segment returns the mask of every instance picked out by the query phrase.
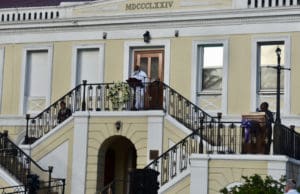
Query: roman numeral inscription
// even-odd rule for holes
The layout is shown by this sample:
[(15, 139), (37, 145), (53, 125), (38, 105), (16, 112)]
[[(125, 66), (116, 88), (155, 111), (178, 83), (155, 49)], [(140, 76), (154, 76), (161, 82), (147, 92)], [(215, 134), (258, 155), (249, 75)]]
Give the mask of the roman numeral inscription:
[(143, 9), (147, 10), (154, 9), (163, 9), (172, 8), (174, 2), (172, 1), (159, 1), (155, 2), (150, 2), (138, 3), (134, 3), (126, 4), (125, 10), (128, 11), (139, 10), (143, 10)]

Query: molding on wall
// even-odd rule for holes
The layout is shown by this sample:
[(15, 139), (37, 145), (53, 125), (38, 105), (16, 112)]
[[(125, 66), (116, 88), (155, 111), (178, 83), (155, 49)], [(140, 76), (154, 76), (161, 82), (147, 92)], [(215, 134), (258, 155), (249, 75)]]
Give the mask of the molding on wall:
[(25, 45), (23, 48), (23, 52), (21, 68), (20, 91), (20, 93), (19, 114), (21, 115), (25, 114), (25, 101), (26, 99), (25, 94), (26, 86), (26, 82), (27, 64), (27, 57), (28, 51), (32, 51), (47, 50), (48, 57), (47, 62), (49, 75), (48, 79), (49, 83), (48, 93), (46, 95), (46, 101), (45, 108), (50, 105), (51, 99), (52, 78), (53, 58), (53, 45), (51, 44), (34, 44), (30, 43), (30, 45)]
[[(105, 61), (104, 54), (104, 49), (105, 47), (103, 43), (101, 44), (77, 44), (73, 46), (72, 53), (72, 61), (71, 80), (71, 88), (77, 87), (76, 86), (76, 77), (78, 72), (77, 71), (77, 62), (78, 50), (81, 49), (99, 49), (98, 62), (99, 67), (99, 71), (98, 73), (100, 77), (99, 78), (99, 83), (102, 83), (104, 79), (104, 59)], [(81, 81), (80, 84), (82, 83)]]

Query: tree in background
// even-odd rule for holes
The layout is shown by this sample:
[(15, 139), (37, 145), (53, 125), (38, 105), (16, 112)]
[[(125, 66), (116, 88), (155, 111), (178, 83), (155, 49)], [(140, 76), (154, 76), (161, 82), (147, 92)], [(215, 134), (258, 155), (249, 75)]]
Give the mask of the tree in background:
[(255, 175), (249, 177), (243, 176), (241, 177), (244, 179), (244, 183), (233, 187), (228, 190), (226, 187), (219, 191), (223, 194), (282, 194), (284, 191), (284, 187), (285, 177), (283, 177), (279, 180), (274, 180), (271, 176), (267, 176), (264, 180), (260, 175), (255, 174)]

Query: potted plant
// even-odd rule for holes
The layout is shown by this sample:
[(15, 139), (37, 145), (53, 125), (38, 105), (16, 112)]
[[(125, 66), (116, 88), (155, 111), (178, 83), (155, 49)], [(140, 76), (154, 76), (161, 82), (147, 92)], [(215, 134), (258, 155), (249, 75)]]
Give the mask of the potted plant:
[(114, 83), (109, 87), (108, 92), (108, 99), (111, 101), (113, 110), (119, 110), (123, 105), (129, 101), (130, 97), (130, 88), (128, 84), (123, 82), (116, 82), (118, 83)]

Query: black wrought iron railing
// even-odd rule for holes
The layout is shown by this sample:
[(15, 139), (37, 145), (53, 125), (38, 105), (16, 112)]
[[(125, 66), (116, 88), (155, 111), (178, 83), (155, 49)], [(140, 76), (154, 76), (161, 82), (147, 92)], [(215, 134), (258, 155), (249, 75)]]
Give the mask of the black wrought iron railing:
[[(40, 186), (41, 185), (36, 191), (37, 193), (44, 194), (42, 193), (48, 194), (52, 193), (59, 194), (64, 194), (65, 190), (65, 179), (52, 179), (51, 182), (51, 187), (47, 186), (48, 182), (40, 182)], [(28, 194), (29, 192), (28, 186), (24, 185), (16, 185), (18, 186), (14, 186), (4, 187), (0, 188), (0, 192), (4, 194)]]
[[(187, 167), (188, 159), (192, 153), (224, 154), (229, 153), (233, 154), (254, 153), (266, 154), (266, 140), (264, 136), (258, 134), (259, 130), (253, 130), (247, 129), (242, 125), (241, 121), (235, 122), (225, 122), (221, 120), (222, 115), (212, 116), (194, 104), (175, 90), (162, 82), (157, 81), (150, 83), (144, 83), (135, 88), (131, 85), (127, 83), (113, 83), (89, 84), (85, 81), (76, 87), (39, 114), (33, 117), (27, 116), (27, 131), (26, 135), (27, 139), (27, 143), (31, 143), (50, 131), (59, 124), (58, 120), (59, 114), (59, 104), (63, 101), (72, 113), (79, 111), (112, 111), (116, 110), (120, 111), (127, 110), (163, 110), (175, 119), (191, 130), (191, 134), (168, 150), (159, 157), (151, 162), (146, 168), (151, 168), (160, 172), (161, 181), (161, 185), (165, 184), (179, 173), (184, 171)], [(297, 139), (299, 135), (280, 126), (280, 132), (273, 136), (284, 137), (285, 140), (280, 140), (274, 141), (274, 146), (277, 154), (286, 154), (287, 150), (294, 150), (292, 154), (287, 154), (292, 157), (298, 157), (297, 147), (299, 147)], [(288, 147), (284, 148), (277, 148), (278, 145), (287, 145), (287, 142), (293, 142), (293, 148)]]
[(282, 124), (275, 124), (274, 129), (274, 145), (273, 143), (274, 149), (274, 154), (279, 155), (285, 155), (294, 158), (298, 160), (300, 159), (300, 134), (295, 131), (295, 126), (288, 127)]
[[(83, 83), (77, 86), (44, 110), (44, 111), (33, 117), (28, 114), (26, 117), (27, 121), (26, 128), (25, 144), (30, 144), (39, 138), (46, 134), (58, 125), (63, 120), (59, 119), (60, 115), (60, 105), (63, 101), (70, 112), (69, 116), (73, 113), (77, 111), (97, 111), (136, 110), (134, 101), (138, 100), (143, 105), (139, 105), (138, 109), (148, 109), (150, 100), (145, 101), (152, 98), (146, 94), (145, 88), (152, 91), (151, 88), (154, 88), (147, 83), (146, 83), (144, 87), (137, 87), (136, 90), (131, 89), (127, 83), (117, 82), (119, 83), (110, 83), (88, 84), (85, 80)], [(155, 104), (153, 98), (150, 105)], [(155, 106), (151, 107), (155, 109)], [(64, 117), (65, 120), (68, 117)]]
[(7, 131), (3, 132), (5, 133), (0, 133), (0, 165), (6, 169), (10, 173), (18, 179), (23, 185), (27, 186), (33, 183), (31, 182), (40, 180), (32, 180), (32, 173), (37, 174), (43, 180), (47, 180), (47, 188), (52, 188), (52, 181), (53, 183), (52, 175), (53, 167), (49, 166), (47, 170), (43, 168), (21, 149), (9, 139)]
[(68, 92), (68, 93), (56, 101), (39, 114), (33, 117), (29, 115), (26, 116), (27, 121), (26, 128), (25, 144), (30, 144), (41, 137), (46, 134), (58, 125), (63, 120), (60, 119), (60, 105), (63, 101), (70, 113), (69, 115), (64, 117), (64, 120), (73, 113), (77, 111), (98, 111), (147, 110), (165, 110), (172, 116), (179, 121), (192, 130), (196, 130), (199, 126), (199, 118), (204, 117), (214, 119), (210, 115), (201, 109), (170, 87), (163, 83), (158, 81), (150, 83), (142, 83), (144, 85), (133, 88), (127, 83), (117, 82), (119, 83), (111, 83), (89, 84), (85, 80), (84, 82)]
[(50, 185), (48, 181), (44, 182), (45, 181), (41, 181), (40, 185), (42, 185), (37, 189), (38, 193), (46, 193), (64, 194), (65, 192), (65, 188), (66, 182), (65, 184), (65, 179), (53, 178), (50, 181)]
[(111, 194), (126, 193), (130, 193), (128, 192), (129, 186), (129, 181), (127, 180), (116, 179), (106, 185), (101, 189), (94, 194)]
[(189, 161), (190, 156), (194, 153), (221, 154), (239, 154), (246, 153), (248, 149), (244, 146), (251, 146), (255, 145), (255, 141), (245, 142), (245, 134), (244, 132), (245, 128), (241, 126), (241, 122), (221, 122), (219, 118), (219, 120), (212, 120), (208, 122), (204, 117), (201, 117), (200, 122), (200, 127), (182, 140), (170, 148), (157, 158), (150, 163), (144, 168), (149, 168), (158, 171), (160, 174), (160, 181), (161, 186), (165, 184), (187, 169)]
[(200, 153), (199, 143), (199, 139), (197, 142), (197, 139), (199, 137), (197, 133), (193, 132), (175, 145), (173, 146), (145, 167), (145, 169), (149, 168), (154, 170), (160, 173), (160, 181), (159, 181), (161, 186), (165, 184), (175, 177), (180, 173), (187, 169), (188, 168), (189, 156), (193, 153)]

